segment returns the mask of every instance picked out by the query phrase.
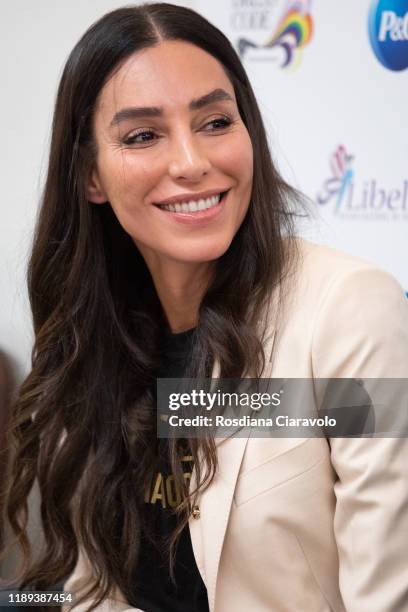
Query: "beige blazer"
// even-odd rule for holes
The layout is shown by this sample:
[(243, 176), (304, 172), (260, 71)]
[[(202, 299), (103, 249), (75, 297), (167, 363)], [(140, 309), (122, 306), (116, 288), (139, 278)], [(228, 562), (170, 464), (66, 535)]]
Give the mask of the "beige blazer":
[[(199, 509), (189, 521), (192, 544), (197, 564), (207, 588), (211, 612), (408, 612), (408, 441), (403, 438), (257, 438), (248, 436), (217, 439), (219, 470), (212, 484), (198, 499)], [(333, 378), (354, 377), (377, 378), (408, 378), (408, 303), (401, 288), (392, 276), (369, 263), (329, 248), (298, 239), (300, 258), (296, 274), (289, 279), (291, 288), (278, 326), (271, 325), (265, 343), (266, 354), (273, 357), (264, 373), (264, 377)], [(78, 592), (92, 570), (81, 555), (74, 572), (65, 585), (65, 590)], [(118, 591), (97, 610), (133, 610)]]

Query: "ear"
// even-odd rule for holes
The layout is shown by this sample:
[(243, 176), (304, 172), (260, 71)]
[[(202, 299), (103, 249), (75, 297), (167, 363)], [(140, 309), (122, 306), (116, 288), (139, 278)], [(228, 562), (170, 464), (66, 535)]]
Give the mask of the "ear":
[(93, 166), (90, 172), (88, 180), (86, 189), (87, 199), (91, 202), (97, 204), (102, 204), (107, 202), (108, 198), (102, 186), (100, 181), (99, 174), (95, 166)]

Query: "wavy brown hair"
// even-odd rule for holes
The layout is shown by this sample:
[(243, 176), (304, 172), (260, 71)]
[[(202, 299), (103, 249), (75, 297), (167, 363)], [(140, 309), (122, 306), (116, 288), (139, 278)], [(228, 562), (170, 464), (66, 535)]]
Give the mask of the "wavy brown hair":
[[(4, 488), (8, 520), (25, 559), (19, 575), (20, 585), (43, 590), (64, 580), (74, 571), (80, 545), (92, 564), (95, 579), (85, 596), (95, 597), (91, 610), (117, 585), (130, 602), (140, 540), (140, 492), (152, 478), (156, 444), (155, 409), (152, 391), (160, 358), (160, 347), (167, 324), (148, 269), (129, 235), (122, 229), (109, 204), (100, 206), (88, 203), (84, 187), (96, 153), (92, 122), (97, 97), (109, 77), (131, 54), (166, 40), (186, 40), (214, 56), (222, 65), (235, 90), (239, 111), (252, 141), (254, 160), (253, 185), (249, 210), (228, 251), (217, 261), (213, 280), (202, 300), (188, 374), (193, 377), (210, 376), (216, 358), (223, 378), (239, 378), (250, 371), (259, 376), (266, 365), (258, 318), (288, 269), (287, 239), (293, 235), (293, 204), (299, 202), (299, 193), (283, 181), (272, 162), (261, 115), (250, 82), (235, 50), (223, 34), (195, 11), (165, 2), (118, 9), (107, 14), (88, 29), (68, 57), (60, 82), (55, 107), (48, 169), (28, 271), (28, 284), (35, 336), (31, 371), (21, 386), (13, 411), (13, 421), (9, 436), (11, 451), (9, 478)], [(210, 484), (218, 465), (214, 439), (189, 440), (198, 482), (196, 491), (184, 490), (185, 499), (178, 508), (180, 522), (170, 545), (173, 551), (180, 531), (186, 526), (194, 496)], [(44, 549), (33, 559), (27, 532), (28, 496), (36, 480), (41, 494), (40, 514), (45, 538)], [(170, 458), (180, 489), (185, 489), (178, 451), (178, 440), (170, 441)]]

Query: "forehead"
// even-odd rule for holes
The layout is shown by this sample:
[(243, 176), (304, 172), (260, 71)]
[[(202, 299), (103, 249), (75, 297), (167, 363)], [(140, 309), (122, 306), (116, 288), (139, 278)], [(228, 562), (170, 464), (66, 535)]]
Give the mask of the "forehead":
[(233, 86), (225, 72), (221, 63), (209, 53), (190, 43), (182, 41), (163, 41), (157, 45), (139, 51), (130, 56), (110, 78), (100, 92), (98, 100), (97, 110), (106, 110), (129, 104), (148, 105), (156, 104), (168, 108), (179, 105), (187, 105), (192, 98), (202, 95), (217, 87), (222, 87), (235, 99)]

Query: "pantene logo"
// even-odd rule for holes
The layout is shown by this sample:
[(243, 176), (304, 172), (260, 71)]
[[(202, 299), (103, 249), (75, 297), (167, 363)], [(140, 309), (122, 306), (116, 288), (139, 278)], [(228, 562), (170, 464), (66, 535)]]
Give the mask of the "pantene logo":
[(402, 71), (408, 67), (408, 0), (374, 0), (371, 5), (369, 16), (369, 37), (374, 53), (383, 66), (392, 71)]

